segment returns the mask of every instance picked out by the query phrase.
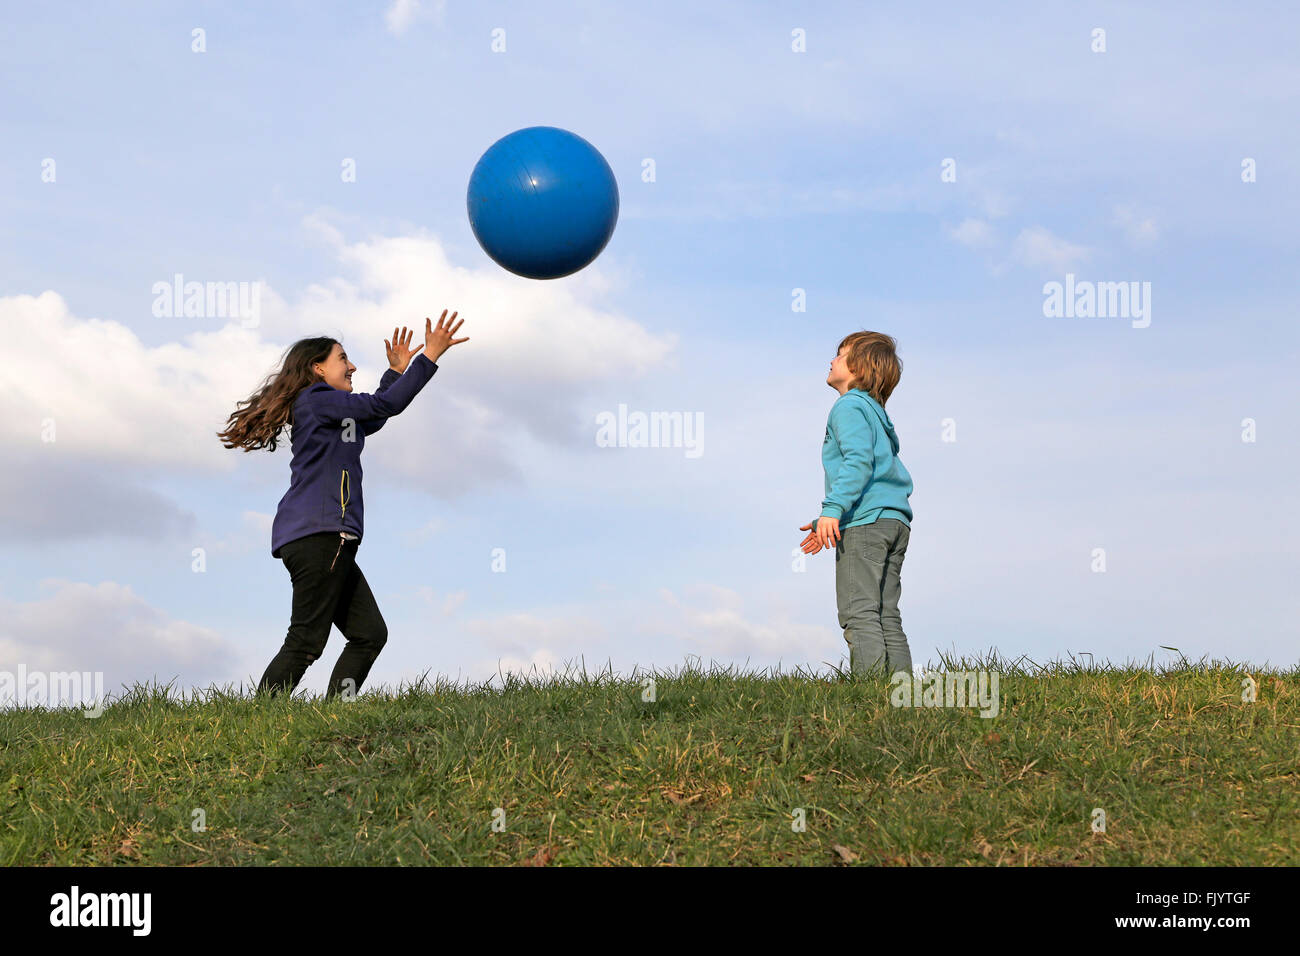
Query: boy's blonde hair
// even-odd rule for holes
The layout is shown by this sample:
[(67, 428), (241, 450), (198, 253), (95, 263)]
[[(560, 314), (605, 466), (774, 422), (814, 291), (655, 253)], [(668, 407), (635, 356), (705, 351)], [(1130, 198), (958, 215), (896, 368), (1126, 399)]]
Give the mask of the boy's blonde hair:
[(883, 407), (901, 378), (902, 364), (896, 352), (896, 340), (892, 337), (880, 332), (862, 331), (845, 336), (837, 349), (837, 354), (847, 346), (846, 364), (853, 377), (850, 387), (860, 389), (868, 394)]

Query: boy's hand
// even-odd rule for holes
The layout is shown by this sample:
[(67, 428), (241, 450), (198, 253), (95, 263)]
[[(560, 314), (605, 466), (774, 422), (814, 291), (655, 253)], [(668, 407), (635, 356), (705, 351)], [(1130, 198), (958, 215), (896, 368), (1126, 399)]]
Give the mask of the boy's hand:
[(797, 530), (806, 530), (810, 532), (806, 538), (801, 542), (800, 546), (804, 554), (815, 554), (822, 550), (822, 546), (818, 540), (816, 533), (813, 529), (813, 523), (808, 523)]
[(838, 518), (819, 516), (815, 533), (821, 546), (832, 549), (842, 536), (839, 529)]

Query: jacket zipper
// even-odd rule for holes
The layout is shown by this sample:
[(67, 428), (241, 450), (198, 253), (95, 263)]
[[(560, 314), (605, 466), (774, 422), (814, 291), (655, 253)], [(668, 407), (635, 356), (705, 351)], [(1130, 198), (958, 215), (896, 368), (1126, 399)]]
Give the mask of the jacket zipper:
[[(341, 522), (345, 517), (347, 500), (350, 500), (350, 488), (349, 477), (346, 469), (341, 469), (340, 488)], [(345, 532), (340, 529), (340, 540), (338, 548), (329, 569), (332, 572), (343, 545), (346, 541)], [(345, 488), (347, 493), (345, 498)]]

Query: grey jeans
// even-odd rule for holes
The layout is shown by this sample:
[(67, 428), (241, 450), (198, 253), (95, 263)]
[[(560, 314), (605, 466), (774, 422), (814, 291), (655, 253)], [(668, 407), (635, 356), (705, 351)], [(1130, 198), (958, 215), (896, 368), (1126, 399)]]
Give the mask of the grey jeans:
[(836, 585), (838, 618), (850, 651), (850, 671), (857, 676), (873, 670), (882, 671), (887, 677), (899, 671), (912, 673), (911, 655), (901, 623), (899, 604), (901, 589), (900, 573), (911, 531), (906, 523), (892, 518), (882, 518), (873, 523), (851, 527), (842, 531), (836, 550)]

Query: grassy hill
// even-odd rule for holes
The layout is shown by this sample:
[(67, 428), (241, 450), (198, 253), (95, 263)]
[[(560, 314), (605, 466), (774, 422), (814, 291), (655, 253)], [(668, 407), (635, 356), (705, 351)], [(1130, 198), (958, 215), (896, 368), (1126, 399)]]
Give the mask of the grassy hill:
[[(639, 677), (573, 674), (551, 682), (511, 679), (485, 687), (433, 684), (364, 693), (356, 701), (261, 699), (217, 689), (182, 699), (160, 687), (135, 687), (92, 720), (78, 710), (29, 708), (0, 711), (0, 864), (396, 864), (1097, 865), (1280, 864), (1300, 861), (1300, 672), (1255, 673), (1257, 700), (1243, 702), (1243, 668), (1221, 664), (1109, 669), (1013, 663), (946, 661), (946, 670), (999, 671), (1000, 712), (986, 719), (975, 708), (891, 707), (889, 684), (811, 675), (692, 669)], [(1097, 808), (1105, 813), (1105, 832), (1092, 829)], [(652, 676), (655, 700), (642, 700)]]

